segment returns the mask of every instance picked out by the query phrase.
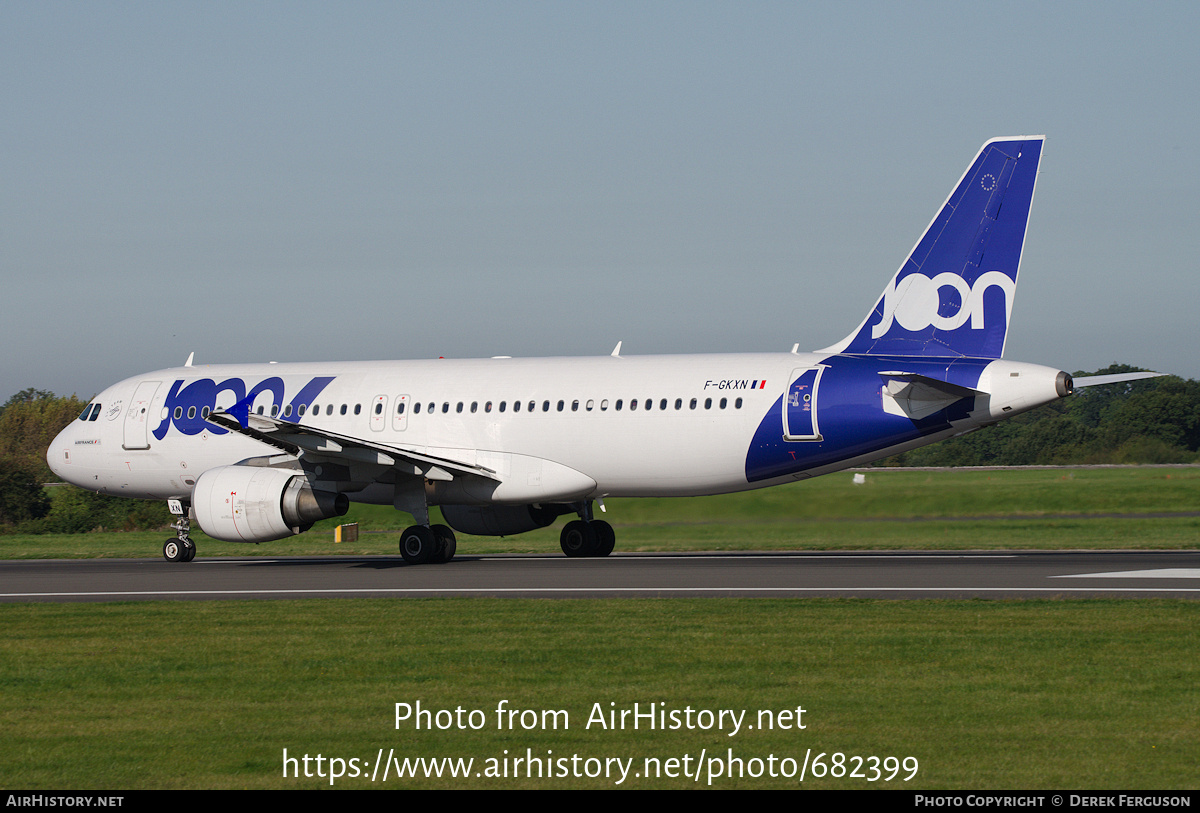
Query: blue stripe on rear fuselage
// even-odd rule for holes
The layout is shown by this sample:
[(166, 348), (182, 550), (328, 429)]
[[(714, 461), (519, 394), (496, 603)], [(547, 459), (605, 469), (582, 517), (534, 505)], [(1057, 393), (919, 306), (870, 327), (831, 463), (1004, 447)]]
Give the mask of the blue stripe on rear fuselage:
[[(973, 358), (931, 358), (839, 355), (826, 358), (817, 394), (817, 417), (822, 437), (819, 441), (788, 441), (784, 439), (783, 395), (776, 399), (756, 430), (746, 456), (746, 476), (748, 483), (794, 474), (874, 452), (945, 430), (955, 421), (965, 419), (974, 407), (974, 398), (963, 399), (925, 418), (917, 420), (887, 413), (883, 408), (881, 390), (885, 383), (878, 373), (889, 371), (910, 372), (969, 388), (975, 388), (984, 369), (993, 360)], [(785, 393), (793, 382), (787, 381), (784, 388)]]

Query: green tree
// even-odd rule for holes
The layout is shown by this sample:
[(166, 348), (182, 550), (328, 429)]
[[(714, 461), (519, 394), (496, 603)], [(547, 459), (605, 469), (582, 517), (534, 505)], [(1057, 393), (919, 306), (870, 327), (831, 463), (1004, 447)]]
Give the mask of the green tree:
[(0, 469), (17, 468), (35, 473), (35, 480), (42, 483), (56, 480), (46, 462), (46, 451), (56, 435), (79, 415), (86, 403), (75, 397), (56, 397), (51, 393), (30, 388), (24, 390), (10, 398), (0, 410)]
[(0, 466), (0, 525), (9, 526), (43, 517), (49, 512), (50, 502), (47, 498), (42, 484), (36, 472), (24, 467), (10, 464)]
[(0, 527), (28, 532), (78, 533), (99, 529), (119, 529), (158, 528), (169, 524), (171, 519), (163, 502), (124, 499), (90, 492), (67, 484), (46, 490), (43, 485), (57, 480), (46, 463), (46, 450), (57, 434), (79, 416), (86, 403), (75, 397), (59, 397), (50, 392), (29, 388), (12, 396), (0, 408)]
[(25, 404), (44, 399), (53, 398), (54, 394), (48, 391), (40, 390), (33, 388), (28, 388), (12, 396), (2, 405), (0, 405), (0, 416), (9, 407), (14, 405)]

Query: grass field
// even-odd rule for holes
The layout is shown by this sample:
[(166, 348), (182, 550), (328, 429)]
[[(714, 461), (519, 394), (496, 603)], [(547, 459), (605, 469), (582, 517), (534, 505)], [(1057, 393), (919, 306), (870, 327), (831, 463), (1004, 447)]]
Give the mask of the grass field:
[[(626, 600), (594, 601), (372, 600), (161, 603), (130, 605), (0, 605), (0, 718), (5, 728), (0, 786), (65, 788), (288, 788), (328, 786), (330, 780), (283, 778), (283, 753), (374, 761), (380, 747), (402, 757), (475, 758), (472, 774), (486, 770), (486, 759), (521, 755), (632, 759), (640, 772), (647, 758), (724, 757), (803, 760), (805, 752), (917, 759), (917, 774), (910, 782), (807, 776), (804, 788), (1194, 788), (1200, 743), (1200, 603), (1179, 601), (937, 602), (782, 600)], [(674, 709), (745, 710), (752, 726), (760, 710), (804, 709), (804, 730), (624, 730), (585, 727), (593, 707), (629, 709), (636, 702)], [(346, 776), (339, 787), (615, 787), (615, 778), (516, 778), (420, 778), (382, 783)], [(426, 709), (479, 709), (487, 720), (480, 730), (416, 730), (409, 721), (396, 728), (394, 704), (420, 701)], [(570, 728), (498, 730), (494, 710), (502, 699), (517, 710), (566, 710)], [(714, 787), (797, 787), (798, 777), (716, 778)], [(623, 787), (704, 787), (710, 763), (699, 779), (628, 777)]]
[[(1196, 788), (1200, 732), (1200, 603), (1185, 601), (935, 601), (726, 599), (626, 600), (343, 600), (0, 605), (0, 786), (57, 789), (329, 787), (329, 758), (345, 760), (336, 788), (704, 787), (719, 765), (713, 788), (801, 787), (798, 777), (777, 776), (810, 757), (803, 788)], [(860, 487), (844, 474), (773, 490), (698, 500), (611, 500), (608, 517), (617, 527), (620, 549), (889, 548), (1197, 548), (1200, 522), (1195, 516), (1199, 470), (1138, 468), (975, 472), (870, 472)], [(0, 538), (2, 556), (158, 556), (163, 533)], [(668, 711), (742, 709), (752, 729), (607, 730), (585, 724), (593, 710), (630, 710), (635, 703)], [(357, 547), (331, 544), (332, 529), (255, 547), (200, 540), (200, 555), (393, 553), (395, 535), (365, 533)], [(376, 781), (349, 773), (370, 773), (380, 751), (395, 758), (474, 758), (469, 776)], [(916, 777), (887, 781), (812, 773), (817, 755), (828, 770), (838, 754), (915, 759)], [(479, 710), (480, 730), (396, 728), (395, 704), (419, 702), (427, 709)], [(568, 712), (570, 728), (499, 730), (494, 711), (501, 700), (515, 710)], [(557, 550), (557, 531), (504, 539), (463, 539), (459, 551)], [(367, 531), (398, 530), (408, 518), (389, 509), (358, 508), (354, 516)], [(804, 729), (760, 730), (757, 712), (804, 708)], [(542, 769), (601, 772), (599, 776), (530, 778), (514, 758), (566, 759)], [(310, 778), (284, 777), (283, 749), (293, 758), (310, 757)], [(744, 774), (728, 777), (730, 753)]]

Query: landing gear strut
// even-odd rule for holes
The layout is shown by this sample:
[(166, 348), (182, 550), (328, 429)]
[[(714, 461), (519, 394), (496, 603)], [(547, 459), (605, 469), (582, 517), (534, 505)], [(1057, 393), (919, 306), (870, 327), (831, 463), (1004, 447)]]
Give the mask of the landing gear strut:
[(446, 525), (430, 525), (425, 481), (408, 478), (397, 481), (392, 502), (395, 508), (412, 514), (416, 524), (407, 528), (401, 536), (399, 544), (400, 552), (406, 563), (412, 565), (449, 562), (456, 553), (456, 539), (453, 531)]
[(190, 562), (195, 558), (197, 550), (189, 535), (190, 529), (190, 521), (185, 509), (174, 499), (169, 502), (171, 511), (178, 516), (178, 520), (170, 526), (177, 534), (176, 538), (167, 540), (163, 547), (163, 555), (166, 560), (172, 562)]

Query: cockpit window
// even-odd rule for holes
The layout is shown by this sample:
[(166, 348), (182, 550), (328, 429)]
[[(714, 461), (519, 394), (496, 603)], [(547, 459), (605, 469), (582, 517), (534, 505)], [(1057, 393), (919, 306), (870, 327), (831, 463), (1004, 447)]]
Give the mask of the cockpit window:
[(91, 410), (93, 405), (92, 404), (88, 404), (81, 413), (78, 418), (79, 421), (87, 421)]
[(93, 422), (97, 420), (101, 410), (101, 404), (98, 402), (94, 404), (91, 413), (91, 415), (88, 420)]
[(78, 418), (79, 421), (84, 422), (97, 420), (101, 409), (101, 404), (97, 402), (97, 403), (88, 404), (81, 413)]

